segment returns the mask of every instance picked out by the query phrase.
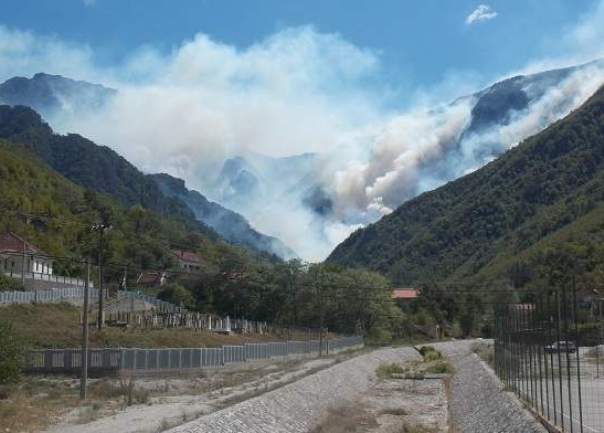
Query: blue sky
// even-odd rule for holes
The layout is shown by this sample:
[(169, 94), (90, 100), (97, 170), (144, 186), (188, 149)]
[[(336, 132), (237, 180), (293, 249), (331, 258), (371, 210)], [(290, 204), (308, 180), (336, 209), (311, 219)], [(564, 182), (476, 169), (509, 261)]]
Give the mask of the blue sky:
[[(67, 103), (59, 113), (46, 119), (57, 132), (76, 132), (114, 149), (146, 173), (165, 172), (185, 179), (187, 185), (219, 201), (221, 194), (213, 189), (226, 158), (262, 154), (279, 158), (314, 151), (322, 159), (312, 176), (332, 198), (336, 215), (320, 222), (296, 194), (282, 200), (251, 199), (239, 209), (259, 231), (279, 237), (305, 259), (322, 259), (360, 223), (373, 221), (399, 204), (404, 191), (422, 191), (436, 184), (427, 167), (445, 157), (471, 118), (472, 98), (457, 99), (512, 74), (541, 71), (604, 57), (604, 0), (108, 0), (3, 0), (0, 15), (0, 82), (15, 75), (28, 76), (41, 71), (108, 85), (119, 91), (101, 111), (72, 111)], [(578, 106), (604, 82), (604, 70), (588, 68), (555, 87), (502, 131), (486, 131), (484, 141), (474, 140), (468, 147), (490, 141), (494, 132), (505, 149), (540, 130), (544, 118), (553, 121)], [(481, 162), (468, 158), (455, 169), (460, 172), (475, 170)], [(266, 173), (267, 191), (282, 182)]]
[(30, 31), (42, 35), (53, 35), (69, 42), (87, 45), (93, 49), (96, 63), (108, 65), (120, 61), (141, 46), (148, 46), (166, 52), (200, 32), (224, 43), (244, 48), (284, 28), (311, 25), (319, 32), (337, 33), (356, 46), (371, 49), (379, 54), (383, 71), (381, 78), (404, 90), (423, 86), (428, 87), (443, 80), (450, 73), (475, 74), (487, 80), (524, 66), (532, 59), (549, 55), (558, 49), (557, 44), (562, 33), (595, 7), (596, 0), (493, 0), (485, 3), (498, 15), (493, 19), (468, 25), (465, 20), (482, 2), (473, 0), (427, 0), (423, 1), (381, 0), (307, 0), (303, 1), (281, 0), (4, 0), (0, 23), (11, 28)]

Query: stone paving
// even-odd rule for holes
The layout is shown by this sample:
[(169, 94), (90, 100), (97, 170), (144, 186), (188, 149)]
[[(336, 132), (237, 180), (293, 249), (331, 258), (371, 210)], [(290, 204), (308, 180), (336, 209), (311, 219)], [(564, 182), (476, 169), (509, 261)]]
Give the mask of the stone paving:
[[(413, 348), (390, 348), (376, 351), (341, 363), (291, 384), (174, 428), (168, 433), (306, 433), (316, 427), (326, 409), (353, 400), (369, 390), (376, 383), (375, 370), (382, 362), (402, 362), (421, 359)], [(447, 356), (457, 370), (449, 385), (449, 416), (456, 433), (546, 433), (545, 429), (524, 409), (513, 394), (504, 391), (502, 385), (495, 376), (471, 351), (471, 341), (457, 341), (433, 345)]]
[(504, 391), (502, 383), (495, 376), (471, 351), (472, 342), (466, 341), (451, 342), (434, 344), (435, 348), (445, 354), (453, 365), (456, 371), (450, 383), (449, 396), (449, 414), (455, 432), (464, 433), (547, 433), (544, 427), (530, 415), (512, 393)]
[(326, 408), (355, 398), (369, 389), (376, 382), (375, 371), (382, 362), (402, 362), (421, 359), (418, 353), (412, 348), (390, 348), (376, 351), (343, 362), (286, 386), (180, 426), (168, 431), (172, 433), (305, 433), (315, 427)]

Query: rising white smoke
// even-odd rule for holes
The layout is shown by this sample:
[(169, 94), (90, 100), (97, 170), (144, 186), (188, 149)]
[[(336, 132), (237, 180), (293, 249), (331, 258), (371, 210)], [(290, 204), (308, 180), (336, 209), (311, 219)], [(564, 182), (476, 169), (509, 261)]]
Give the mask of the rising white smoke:
[(430, 111), (413, 111), (396, 117), (386, 124), (382, 132), (375, 137), (372, 143), (372, 151), (367, 161), (353, 161), (325, 182), (327, 189), (331, 186), (339, 214), (345, 221), (356, 215), (362, 223), (374, 221), (379, 214), (386, 214), (405, 201), (424, 191), (432, 189), (478, 168), (526, 138), (535, 134), (581, 105), (604, 83), (604, 62), (581, 68), (564, 80), (548, 88), (544, 94), (532, 101), (526, 109), (511, 112), (509, 122), (505, 124), (498, 123), (489, 128), (462, 136), (471, 120), (471, 112), (477, 98), (462, 98), (454, 104)]
[[(445, 83), (423, 100), (438, 101), (436, 105), (416, 105), (402, 112), (392, 112), (389, 88), (380, 84), (380, 55), (355, 46), (337, 35), (322, 34), (309, 27), (284, 30), (242, 50), (199, 34), (166, 54), (147, 48), (132, 55), (125, 63), (111, 68), (96, 67), (91, 49), (48, 38), (0, 27), (0, 79), (42, 71), (103, 83), (120, 91), (100, 113), (73, 113), (49, 120), (57, 130), (79, 132), (100, 144), (110, 146), (146, 172), (166, 172), (185, 179), (188, 185), (217, 199), (222, 199), (215, 188), (216, 178), (226, 157), (258, 155), (284, 156), (307, 152), (318, 152), (317, 164), (299, 184), (289, 184), (283, 175), (259, 171), (262, 187), (234, 205), (258, 230), (278, 237), (305, 259), (321, 260), (353, 230), (392, 211), (406, 200), (481, 166), (497, 155), (579, 106), (602, 82), (602, 73), (594, 68), (583, 70), (559, 83), (520, 112), (512, 113), (508, 124), (465, 135), (475, 98), (467, 97), (450, 104), (440, 97), (440, 89), (452, 87)], [(578, 63), (600, 52), (601, 30), (604, 26), (604, 1), (595, 12), (567, 33), (566, 50), (580, 55), (535, 61), (525, 69), (532, 71)], [(318, 215), (305, 204), (306, 186), (319, 186), (333, 203), (333, 211)], [(469, 94), (467, 81), (457, 84), (463, 94)]]

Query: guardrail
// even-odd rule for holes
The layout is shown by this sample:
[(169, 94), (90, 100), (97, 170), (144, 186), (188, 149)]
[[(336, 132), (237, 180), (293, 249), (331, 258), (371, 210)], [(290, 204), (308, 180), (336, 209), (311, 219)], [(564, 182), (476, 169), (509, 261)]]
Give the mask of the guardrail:
[[(132, 373), (177, 372), (199, 369), (216, 368), (262, 360), (282, 359), (294, 356), (315, 356), (319, 354), (320, 340), (311, 340), (307, 341), (286, 341), (223, 346), (218, 348), (184, 348), (150, 349), (129, 348), (113, 349), (89, 349), (89, 371), (95, 375), (114, 374), (121, 372)], [(65, 374), (78, 373), (81, 366), (81, 351), (77, 349), (48, 349), (27, 352), (25, 371), (38, 374), (58, 373)], [(353, 336), (322, 341), (322, 353), (329, 354), (362, 347), (363, 339), (359, 336)]]

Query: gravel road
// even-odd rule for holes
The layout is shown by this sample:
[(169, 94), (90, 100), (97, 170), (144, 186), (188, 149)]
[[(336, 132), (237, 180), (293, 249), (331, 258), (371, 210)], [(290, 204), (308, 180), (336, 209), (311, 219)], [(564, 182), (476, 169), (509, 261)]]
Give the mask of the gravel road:
[(345, 361), (286, 386), (180, 426), (168, 431), (172, 433), (304, 433), (315, 427), (326, 408), (354, 399), (367, 390), (376, 382), (375, 370), (382, 362), (402, 362), (421, 359), (418, 353), (412, 348), (390, 348), (376, 351)]
[(471, 341), (457, 341), (435, 344), (434, 347), (445, 354), (456, 369), (456, 373), (451, 380), (449, 394), (449, 403), (450, 417), (455, 432), (464, 433), (547, 433), (543, 426), (530, 415), (512, 393), (503, 390), (503, 386), (491, 370), (482, 363), (471, 351)]

